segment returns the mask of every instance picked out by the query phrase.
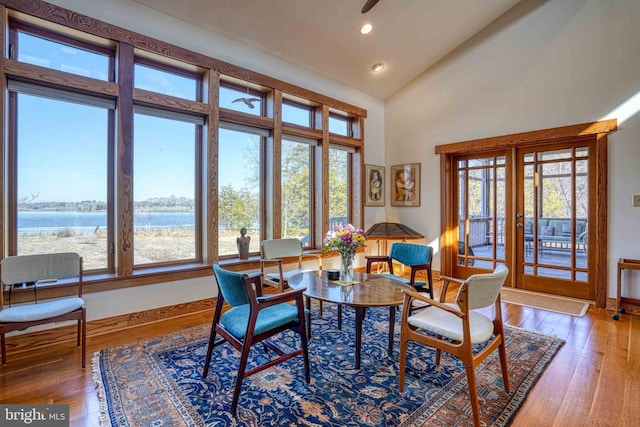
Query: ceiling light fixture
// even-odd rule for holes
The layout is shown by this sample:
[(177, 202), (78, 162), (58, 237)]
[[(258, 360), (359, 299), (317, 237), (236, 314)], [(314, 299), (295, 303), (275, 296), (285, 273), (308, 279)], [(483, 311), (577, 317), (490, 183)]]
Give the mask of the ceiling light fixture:
[(368, 23), (367, 23), (363, 25), (362, 26), (359, 31), (361, 35), (366, 35), (370, 33), (373, 29), (373, 25)]
[(381, 71), (385, 68), (385, 64), (383, 63), (376, 63), (371, 67), (371, 71), (376, 73)]

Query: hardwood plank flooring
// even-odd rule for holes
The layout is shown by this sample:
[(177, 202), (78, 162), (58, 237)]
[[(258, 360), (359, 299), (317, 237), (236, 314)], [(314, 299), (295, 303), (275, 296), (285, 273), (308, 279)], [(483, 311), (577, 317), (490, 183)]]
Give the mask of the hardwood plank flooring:
[[(505, 324), (557, 336), (567, 341), (538, 382), (512, 424), (514, 426), (640, 426), (640, 406), (637, 401), (640, 393), (640, 317), (624, 313), (618, 322), (611, 319), (612, 311), (590, 307), (586, 316), (580, 318), (504, 303), (503, 312)], [(29, 352), (9, 353), (8, 365), (0, 368), (0, 403), (62, 403), (70, 405), (71, 426), (84, 427), (98, 426), (100, 413), (98, 400), (93, 380), (90, 360), (93, 353), (104, 348), (211, 322), (212, 309), (196, 313), (177, 316), (161, 321), (133, 326), (125, 329), (87, 338), (87, 369), (80, 368), (80, 352), (73, 343), (63, 343)]]

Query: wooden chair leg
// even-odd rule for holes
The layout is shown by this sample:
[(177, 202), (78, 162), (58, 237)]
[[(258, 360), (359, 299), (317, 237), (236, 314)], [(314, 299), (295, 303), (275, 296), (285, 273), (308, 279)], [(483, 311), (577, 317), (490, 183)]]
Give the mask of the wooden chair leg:
[(299, 312), (299, 325), (297, 329), (299, 336), (300, 334), (301, 343), (303, 351), (304, 366), (305, 372), (305, 378), (307, 383), (310, 383), (310, 370), (308, 350), (308, 344), (306, 331), (305, 318), (304, 312), (301, 309)]
[(478, 399), (474, 369), (472, 364), (465, 364), (465, 368), (468, 382), (468, 386), (470, 398), (474, 420), (474, 427), (480, 427), (480, 413)]
[(79, 319), (77, 323), (77, 347), (80, 347), (81, 343), (80, 340), (81, 342), (81, 320)]
[(3, 333), (1, 334), (0, 335), (0, 344), (2, 355), (2, 365), (5, 366), (6, 366), (7, 362), (6, 361), (6, 349), (5, 334)]
[(505, 390), (508, 394), (510, 392), (509, 375), (507, 361), (506, 349), (506, 345), (504, 341), (504, 336), (503, 334), (501, 343), (499, 346), (499, 355), (501, 364), (503, 380)]
[(405, 382), (406, 357), (407, 344), (407, 340), (405, 334), (401, 331), (400, 343), (399, 366), (399, 391), (403, 393)]
[(207, 352), (204, 365), (202, 378), (205, 379), (207, 377), (213, 349), (216, 335), (216, 327), (215, 322), (212, 325)]
[(246, 337), (242, 348), (241, 357), (239, 363), (238, 369), (231, 408), (231, 413), (235, 414), (238, 402), (242, 384), (245, 376), (246, 366), (248, 359), (251, 343), (250, 339), (253, 337)]
[(82, 325), (81, 330), (82, 328), (81, 348), (82, 346), (82, 368), (86, 368), (86, 309), (83, 309), (82, 318), (82, 322), (81, 320)]

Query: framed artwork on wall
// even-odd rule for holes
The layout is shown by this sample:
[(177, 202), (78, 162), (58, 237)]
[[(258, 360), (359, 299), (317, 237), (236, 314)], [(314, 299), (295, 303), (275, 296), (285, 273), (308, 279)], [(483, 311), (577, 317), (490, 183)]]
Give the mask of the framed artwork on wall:
[(369, 165), (365, 164), (365, 206), (384, 206), (385, 204), (384, 196), (385, 188), (385, 169), (383, 166)]
[(391, 166), (391, 206), (420, 206), (420, 163), (407, 164)]

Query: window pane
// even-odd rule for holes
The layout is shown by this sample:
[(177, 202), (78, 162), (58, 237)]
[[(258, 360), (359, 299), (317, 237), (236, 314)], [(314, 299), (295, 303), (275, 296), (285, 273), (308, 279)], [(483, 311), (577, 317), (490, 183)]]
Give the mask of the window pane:
[(134, 72), (135, 80), (134, 84), (136, 88), (155, 92), (163, 94), (195, 101), (197, 96), (197, 80), (189, 77), (139, 64), (135, 64), (135, 68)]
[(329, 132), (332, 133), (345, 136), (350, 136), (349, 127), (350, 122), (347, 118), (334, 116), (329, 116)]
[(99, 79), (105, 81), (109, 81), (109, 57), (102, 54), (78, 48), (77, 47), (19, 32), (17, 38), (18, 44), (17, 60), (23, 62), (83, 76)]
[(310, 246), (310, 224), (310, 145), (303, 143), (282, 139), (282, 174), (281, 183), (282, 205), (282, 238), (300, 238), (304, 246)]
[(286, 103), (282, 103), (282, 112), (283, 122), (290, 123), (306, 127), (312, 127), (311, 118), (311, 112), (310, 108), (290, 104)]
[(261, 181), (260, 165), (262, 137), (251, 133), (220, 128), (219, 133), (219, 167), (218, 196), (219, 256), (238, 256), (236, 240), (240, 235), (240, 229), (244, 227), (247, 231), (247, 236), (251, 238), (249, 252), (258, 253), (261, 237), (260, 197)]
[(108, 109), (100, 108), (22, 94), (17, 94), (17, 203), (18, 207), (17, 242), (17, 255), (24, 255), (59, 252), (77, 252), (83, 257), (85, 270), (108, 268), (107, 217), (108, 170)]
[(562, 159), (568, 159), (572, 157), (572, 151), (569, 147), (569, 149), (564, 149), (552, 151), (540, 152), (537, 157), (539, 161), (544, 161)]
[(244, 91), (221, 85), (219, 94), (220, 94), (219, 106), (221, 107), (259, 116), (263, 115), (263, 103), (264, 97), (248, 89)]
[[(552, 163), (539, 165), (540, 175), (539, 186), (541, 194), (542, 218), (571, 218), (572, 204), (573, 206), (571, 175), (571, 162), (562, 162), (560, 163)], [(558, 233), (558, 230), (553, 231)]]
[(329, 148), (329, 211), (330, 221), (329, 228), (331, 229), (340, 224), (345, 224), (348, 220), (348, 202), (349, 198), (348, 189), (349, 155), (347, 151), (334, 148)]
[(134, 169), (133, 190), (134, 196), (134, 264), (138, 265), (196, 259), (195, 201), (196, 187), (196, 124), (139, 114), (134, 114)]

